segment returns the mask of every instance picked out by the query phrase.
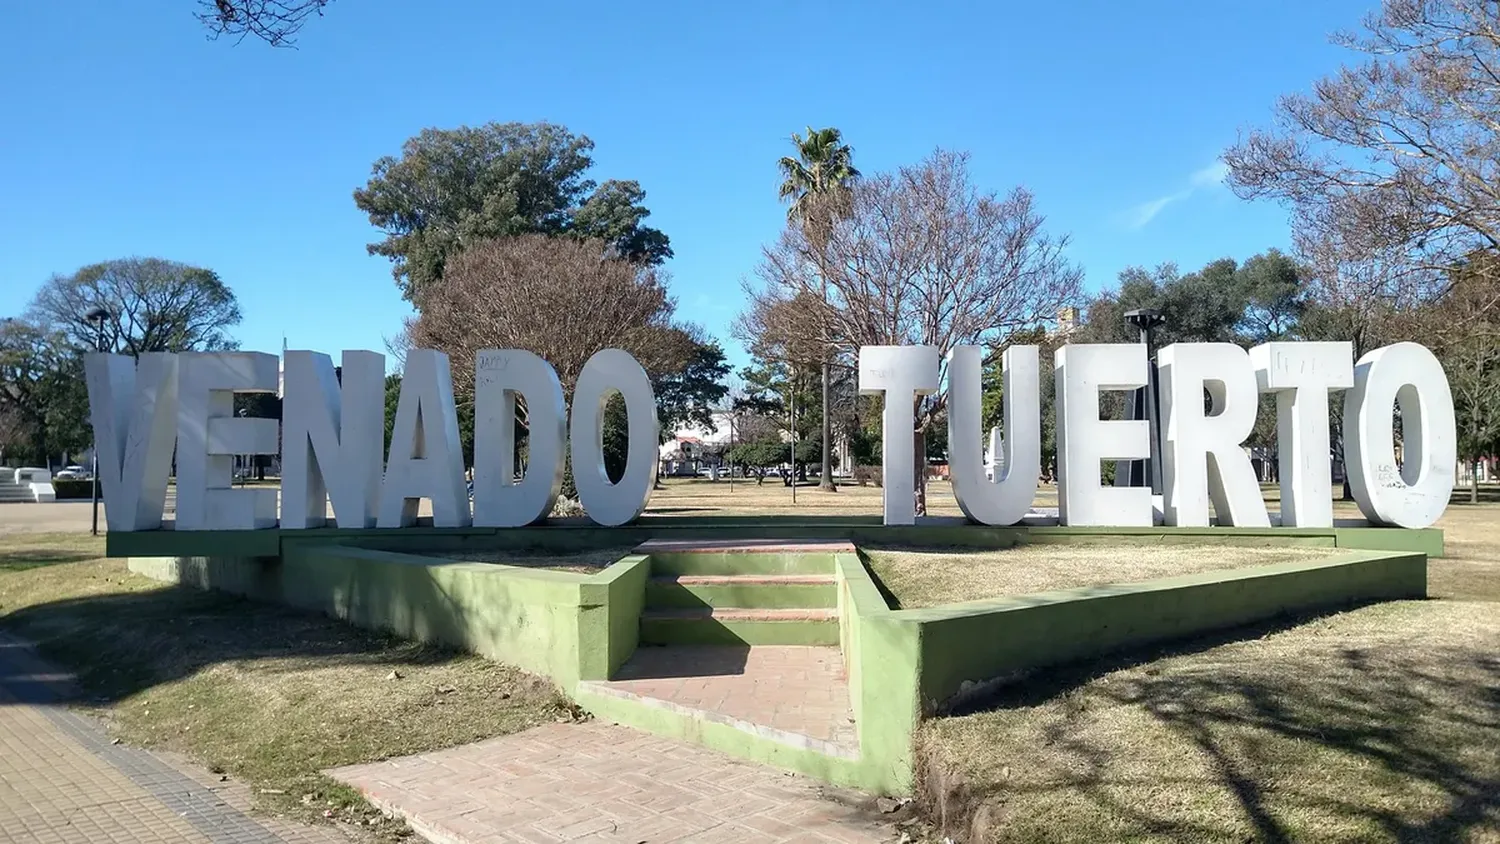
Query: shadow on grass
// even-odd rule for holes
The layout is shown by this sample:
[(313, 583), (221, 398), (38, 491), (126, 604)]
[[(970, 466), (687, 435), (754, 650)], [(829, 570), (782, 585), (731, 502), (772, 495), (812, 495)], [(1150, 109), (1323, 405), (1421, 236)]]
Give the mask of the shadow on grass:
[[(924, 797), (947, 822), (947, 831), (971, 835), (978, 824), (982, 841), (1003, 825), (1020, 840), (1045, 823), (1074, 836), (1145, 837), (1152, 840), (1288, 842), (1307, 839), (1325, 825), (1349, 841), (1351, 828), (1370, 830), (1377, 841), (1436, 842), (1467, 840), (1474, 831), (1500, 832), (1500, 690), (1500, 658), (1471, 647), (1427, 650), (1376, 640), (1369, 647), (1319, 647), (1312, 655), (1247, 652), (1194, 656), (1217, 646), (1248, 640), (1312, 619), (1302, 616), (1203, 637), (1169, 647), (1144, 649), (1033, 674), (966, 703), (956, 714), (988, 714), (1044, 722), (1033, 764), (1061, 771), (1020, 785), (998, 781), (955, 782), (940, 774), (949, 762), (936, 744), (920, 751)], [(1229, 796), (1238, 813), (1185, 812), (1165, 796), (1176, 790)], [(1181, 763), (1143, 778), (1127, 762), (1140, 753), (1162, 753), (1157, 743), (1170, 743)], [(1113, 721), (1128, 711), (1144, 711), (1158, 732), (1130, 735), (1129, 721)], [(1032, 805), (1063, 809), (1048, 819), (1018, 817)], [(1163, 668), (1151, 664), (1167, 657), (1188, 657)], [(1207, 781), (1191, 773), (1200, 762), (1211, 774)], [(998, 737), (1007, 729), (1002, 719), (992, 727)], [(1089, 832), (1089, 823), (1108, 823)]]
[(0, 572), (15, 572), (57, 564), (79, 562), (96, 558), (97, 552), (76, 551), (42, 547), (10, 549), (0, 551)]
[[(452, 649), (407, 641), (390, 635), (356, 628), (322, 615), (183, 586), (61, 600), (18, 609), (0, 618), (0, 628), (36, 644), (40, 656), (76, 672), (77, 682), (63, 694), (66, 701), (106, 706), (158, 685), (189, 677), (207, 668), (227, 662), (286, 659), (345, 665), (430, 665), (446, 662), (459, 654)], [(0, 676), (0, 683), (14, 694), (27, 687), (12, 676)], [(0, 671), (9, 667), (0, 659)]]

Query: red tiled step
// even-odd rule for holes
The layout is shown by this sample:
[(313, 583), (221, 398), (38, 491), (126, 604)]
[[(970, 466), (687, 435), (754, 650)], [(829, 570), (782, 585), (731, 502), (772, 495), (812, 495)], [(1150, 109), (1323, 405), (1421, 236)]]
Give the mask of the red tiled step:
[(823, 585), (835, 583), (832, 575), (793, 574), (787, 575), (752, 574), (740, 575), (680, 575), (671, 574), (651, 577), (654, 582), (673, 583), (684, 586), (755, 585)]
[(734, 540), (665, 540), (655, 539), (646, 542), (636, 548), (637, 553), (648, 554), (653, 552), (664, 553), (751, 553), (758, 554), (781, 553), (853, 553), (856, 549), (851, 542), (839, 540), (813, 540), (801, 541), (738, 539)]
[(642, 619), (652, 619), (697, 620), (773, 622), (788, 621), (838, 621), (838, 610), (833, 608), (792, 608), (770, 609), (736, 608), (705, 608), (684, 609), (647, 609), (642, 614)]

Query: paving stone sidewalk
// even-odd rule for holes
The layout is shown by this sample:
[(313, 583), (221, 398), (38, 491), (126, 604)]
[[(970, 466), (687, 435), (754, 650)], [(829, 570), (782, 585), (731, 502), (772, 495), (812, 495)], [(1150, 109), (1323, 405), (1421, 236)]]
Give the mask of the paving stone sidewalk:
[(0, 841), (18, 844), (159, 844), (205, 844), (345, 844), (350, 840), (336, 828), (310, 826), (248, 815), (251, 797), (248, 787), (234, 782), (219, 782), (219, 777), (178, 757), (115, 744), (97, 722), (68, 710), (62, 703), (70, 689), (70, 678), (34, 655), (24, 643), (0, 633)]
[(489, 842), (660, 844), (666, 842), (774, 844), (846, 842), (850, 844), (879, 844), (893, 839), (892, 830), (869, 809), (830, 800), (816, 783), (689, 744), (599, 722), (545, 725), (520, 733), (443, 751), (330, 771), (331, 775), (360, 789), (377, 806), (400, 813), (424, 837), (446, 844)]

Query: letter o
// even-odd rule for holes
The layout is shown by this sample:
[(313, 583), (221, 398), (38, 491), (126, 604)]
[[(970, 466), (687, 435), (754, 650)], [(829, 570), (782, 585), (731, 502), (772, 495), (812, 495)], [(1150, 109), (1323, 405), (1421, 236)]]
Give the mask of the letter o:
[[(644, 511), (655, 484), (659, 457), (658, 424), (654, 394), (647, 373), (629, 353), (618, 349), (604, 349), (591, 356), (579, 375), (574, 392), (570, 428), (570, 458), (581, 505), (589, 517), (601, 526), (616, 526), (631, 522)], [(624, 398), (628, 421), (629, 441), (625, 471), (618, 483), (610, 483), (605, 467), (602, 444), (604, 412), (611, 391), (618, 391)]]
[[(1355, 385), (1346, 396), (1343, 417), (1346, 464), (1351, 489), (1364, 516), (1372, 522), (1415, 529), (1431, 526), (1443, 515), (1452, 494), (1457, 453), (1455, 413), (1449, 383), (1439, 361), (1428, 349), (1416, 343), (1404, 342), (1381, 348), (1361, 357), (1355, 368)], [(1399, 406), (1403, 429), (1403, 464), (1396, 463), (1392, 408)]]

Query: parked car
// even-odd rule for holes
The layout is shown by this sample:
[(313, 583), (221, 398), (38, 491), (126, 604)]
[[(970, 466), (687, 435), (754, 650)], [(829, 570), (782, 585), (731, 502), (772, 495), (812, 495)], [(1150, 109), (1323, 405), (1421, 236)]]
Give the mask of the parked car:
[(76, 465), (69, 465), (60, 470), (53, 475), (54, 479), (61, 480), (87, 480), (90, 476), (88, 469), (82, 466)]

